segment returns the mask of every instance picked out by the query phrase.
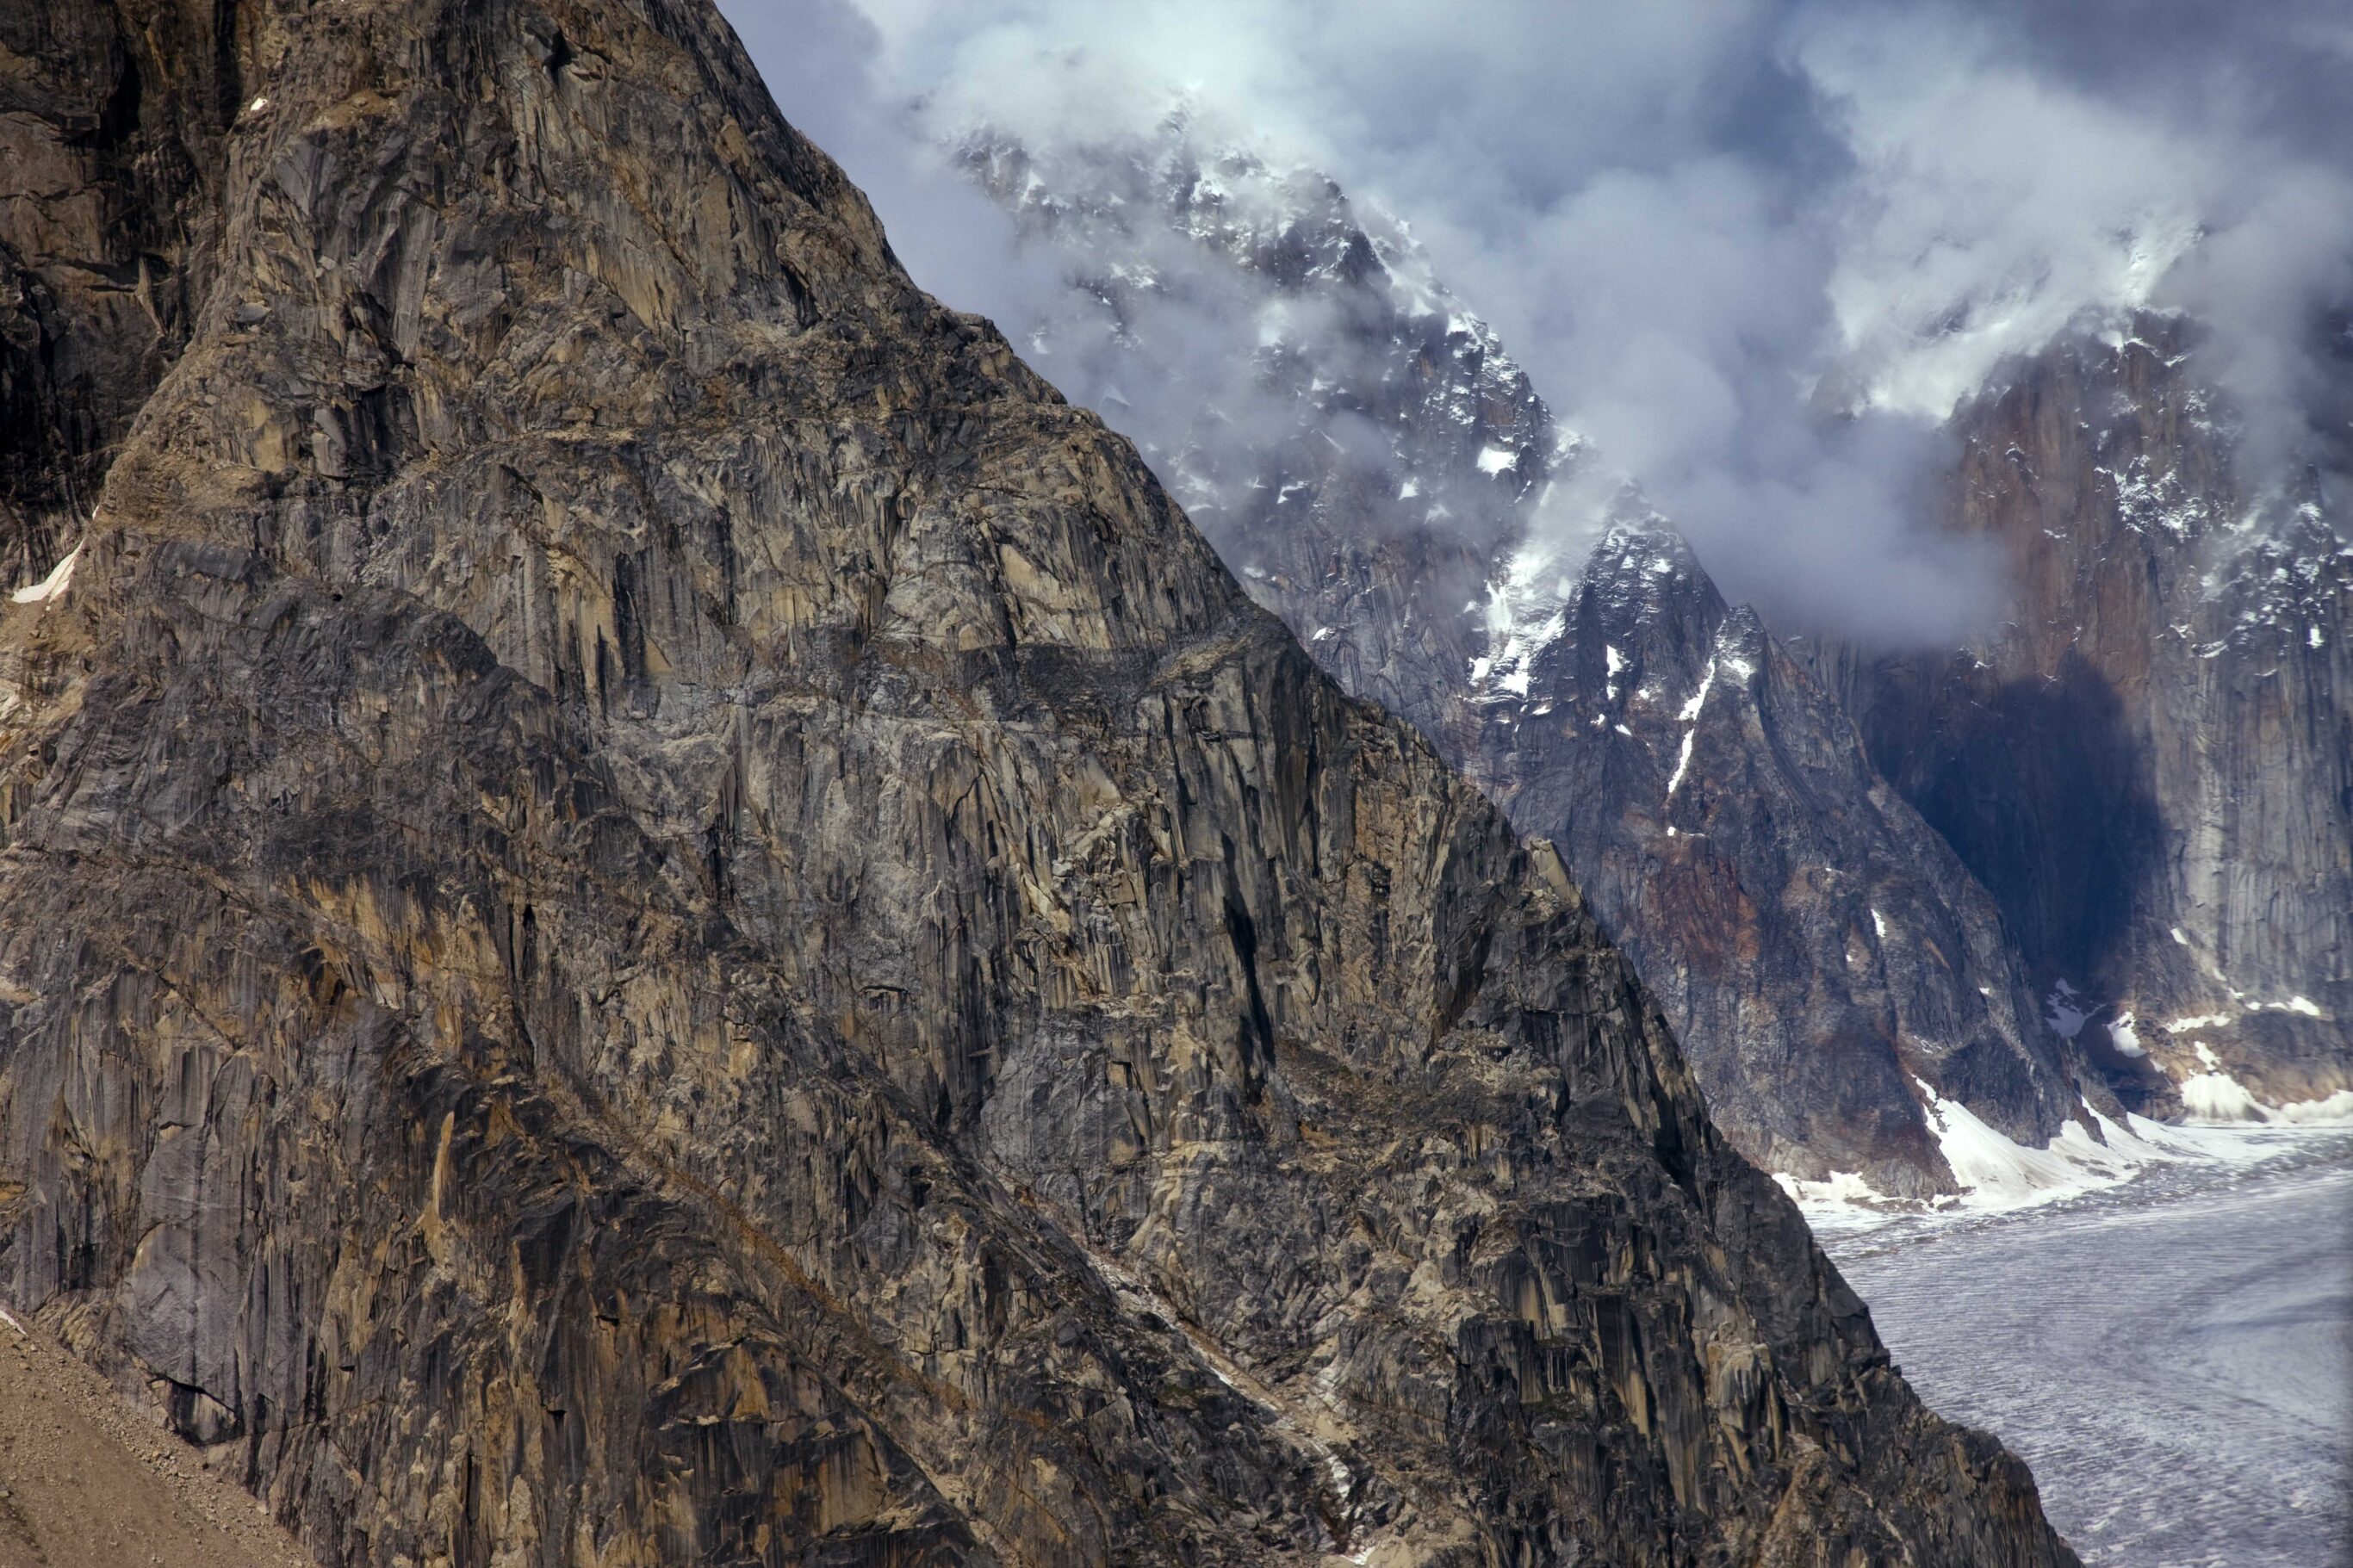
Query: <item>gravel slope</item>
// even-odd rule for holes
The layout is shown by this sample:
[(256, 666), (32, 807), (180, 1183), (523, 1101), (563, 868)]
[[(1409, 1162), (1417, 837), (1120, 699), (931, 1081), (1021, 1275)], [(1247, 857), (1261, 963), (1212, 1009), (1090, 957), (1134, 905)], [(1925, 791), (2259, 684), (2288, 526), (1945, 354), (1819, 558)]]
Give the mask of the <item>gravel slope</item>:
[(0, 1321), (0, 1568), (128, 1568), (151, 1562), (183, 1568), (311, 1568), (311, 1560), (263, 1516), (259, 1505), (231, 1479), (213, 1474), (195, 1459), (195, 1451), (125, 1405), (100, 1376), (33, 1323), (20, 1330)]

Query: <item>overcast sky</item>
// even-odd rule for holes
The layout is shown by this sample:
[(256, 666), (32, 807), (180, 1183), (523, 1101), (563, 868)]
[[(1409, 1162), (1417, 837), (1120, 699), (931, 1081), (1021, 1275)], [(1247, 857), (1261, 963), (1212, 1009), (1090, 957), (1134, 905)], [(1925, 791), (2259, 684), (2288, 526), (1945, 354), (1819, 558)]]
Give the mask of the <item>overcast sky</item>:
[(916, 279), (951, 303), (992, 314), (1018, 339), (1060, 285), (1061, 258), (1021, 251), (1006, 223), (938, 157), (939, 141), (982, 124), (1039, 145), (1072, 146), (1149, 131), (1176, 102), (1277, 162), (1305, 162), (1409, 222), (1459, 298), (1496, 327), (1563, 422), (1588, 437), (1689, 533), (1727, 593), (1800, 623), (1944, 639), (1993, 611), (1993, 582), (1923, 533), (1917, 483), (1939, 458), (1938, 425), (2010, 354), (2036, 348), (2070, 324), (2142, 304), (2194, 310), (2214, 329), (2203, 367), (2243, 407), (2257, 460), (2282, 472), (2303, 448), (2322, 314), (2353, 298), (2353, 6), (2311, 0), (2251, 5), (2163, 0), (1987, 0), (1957, 6), (1844, 0), (1531, 0), (1440, 6), (1419, 0), (723, 0), (786, 113), (866, 186)]

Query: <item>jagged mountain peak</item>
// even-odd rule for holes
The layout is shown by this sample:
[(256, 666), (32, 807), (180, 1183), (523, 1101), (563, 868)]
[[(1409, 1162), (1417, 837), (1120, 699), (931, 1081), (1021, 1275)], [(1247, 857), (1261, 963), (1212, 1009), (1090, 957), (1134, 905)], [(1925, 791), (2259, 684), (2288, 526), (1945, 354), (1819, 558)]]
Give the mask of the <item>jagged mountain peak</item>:
[[(64, 595), (0, 607), (0, 1269), (13, 1310), (39, 1313), (259, 1495), (324, 1563), (1089, 1563), (2067, 1561), (2015, 1459), (1920, 1408), (1792, 1205), (1716, 1133), (1664, 1021), (1548, 847), (1525, 841), (1409, 727), (1345, 695), (1236, 584), (1124, 441), (1048, 388), (983, 321), (939, 308), (900, 272), (862, 198), (769, 101), (733, 37), (702, 0), (388, 1), (251, 11), (1, 12), (29, 70), (71, 84), (131, 58), (156, 104), (244, 102), (216, 184), (180, 191), (220, 237), (187, 275), (202, 308), (105, 459), (100, 520)], [(111, 170), (52, 111), (0, 117), (6, 150), (94, 192)], [(44, 231), (7, 206), (7, 265), (69, 282), (116, 237)], [(68, 293), (77, 342), (124, 330), (110, 301)], [(0, 331), (11, 356), (60, 341), (55, 318)]]
[[(1007, 151), (985, 180), (1018, 214), (1052, 207), (1060, 242), (1082, 247), (1080, 298), (1117, 316), (1145, 296), (1340, 302), (1309, 331), (1266, 331), (1250, 348), (1250, 419), (1201, 422), (1198, 407), (1112, 406), (1243, 582), (1351, 689), (1410, 718), (1512, 812), (1523, 829), (1557, 837), (1607, 921), (1653, 975), (1742, 1146), (1771, 1167), (1810, 1180), (1863, 1171), (1885, 1193), (1948, 1191), (1955, 1180), (1921, 1077), (2031, 1146), (2089, 1121), (2068, 1043), (2047, 1029), (1989, 899), (1867, 762), (1833, 695), (1781, 652), (1755, 614), (1727, 605), (1688, 543), (1626, 475), (1552, 415), (1498, 339), (1410, 251), (1404, 279), (1292, 266), (1268, 235), (1324, 234), (1326, 257), (1347, 253), (1360, 216), (1334, 184), (1229, 153), (1236, 226), (1198, 208), (1192, 172), (1208, 162), (1176, 123), (1146, 153), (1084, 146)], [(1103, 379), (1155, 381), (1173, 347), (1147, 331), (1120, 336)], [(1873, 901), (1925, 913), (1904, 929), (1938, 932), (1915, 961), (1883, 953)], [(1366, 478), (1345, 437), (1361, 427), (1379, 465)], [(1690, 896), (1656, 896), (1680, 879)]]
[[(1546, 481), (1556, 441), (1548, 414), (1491, 328), (1451, 297), (1404, 226), (1304, 165), (1283, 168), (1230, 142), (1205, 149), (1187, 119), (1173, 115), (1153, 139), (1040, 149), (984, 128), (966, 132), (958, 145), (965, 164), (1076, 283), (1071, 309), (1049, 314), (1033, 343), (1071, 395), (1098, 403), (1134, 435), (1207, 532), (1240, 543), (1258, 530), (1268, 504), (1317, 510), (1321, 526), (1355, 532), (1451, 524), (1473, 536), (1495, 534)], [(1274, 434), (1329, 448), (1271, 463), (1242, 457), (1281, 447)], [(1147, 402), (1137, 391), (1143, 376), (1167, 384)]]
[[(1882, 768), (1956, 848), (2000, 903), (2047, 992), (2064, 983), (2089, 1020), (2075, 1036), (2137, 1104), (2230, 1120), (2255, 1120), (2353, 1088), (2349, 908), (2353, 908), (2353, 720), (2347, 716), (2345, 638), (2353, 621), (2353, 564), (2319, 465), (2284, 466), (2284, 453), (2328, 447), (2317, 425), (2299, 435), (2261, 426), (2207, 381), (2194, 318), (2144, 310), (2112, 330), (2068, 333), (2006, 371), (1956, 416), (1961, 457), (1944, 496), (1945, 525), (2000, 550), (2018, 595), (2005, 623), (1952, 655), (1835, 653), (1827, 667)], [(2313, 393), (2324, 408), (2353, 398), (2353, 377)]]

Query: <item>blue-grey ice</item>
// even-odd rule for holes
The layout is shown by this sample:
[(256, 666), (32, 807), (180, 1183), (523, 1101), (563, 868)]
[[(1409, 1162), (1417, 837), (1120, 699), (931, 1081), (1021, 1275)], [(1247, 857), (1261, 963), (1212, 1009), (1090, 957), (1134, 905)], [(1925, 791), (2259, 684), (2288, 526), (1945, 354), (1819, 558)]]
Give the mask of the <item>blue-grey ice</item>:
[(2317, 1568), (2353, 1562), (2353, 1134), (2312, 1132), (2252, 1145), (2245, 1159), (2162, 1166), (2124, 1184), (2039, 1208), (1950, 1220), (1914, 1219), (1824, 1237), (1908, 1378), (1940, 1413), (1993, 1431), (2031, 1464), (2050, 1515), (2091, 1568)]

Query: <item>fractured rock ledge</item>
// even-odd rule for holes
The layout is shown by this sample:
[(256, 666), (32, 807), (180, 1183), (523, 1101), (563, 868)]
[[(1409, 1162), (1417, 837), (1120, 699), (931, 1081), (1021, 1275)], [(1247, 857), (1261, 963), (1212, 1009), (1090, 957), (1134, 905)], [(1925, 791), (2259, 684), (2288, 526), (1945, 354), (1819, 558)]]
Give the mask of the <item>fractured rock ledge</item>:
[[(0, 1289), (133, 1381), (327, 1564), (1239, 1562), (2069, 1563), (2014, 1458), (1920, 1407), (1790, 1204), (1715, 1133), (1663, 1021), (1546, 846), (1525, 844), (1409, 729), (1342, 695), (1237, 587), (1125, 445), (1031, 375), (987, 324), (941, 310), (902, 274), (862, 197), (780, 118), (709, 5), (686, 0), (490, 0), (220, 7), (201, 52), (167, 51), (161, 9), (130, 1), (61, 33), (20, 0), (0, 11), (25, 110), (8, 134), (51, 141), (61, 190), (108, 169), (80, 141), (74, 83), (139, 80), (132, 145), (194, 149), (155, 175), (185, 207), (186, 339), (120, 433), (68, 594), (0, 612)], [(179, 91), (191, 57), (235, 90)]]

